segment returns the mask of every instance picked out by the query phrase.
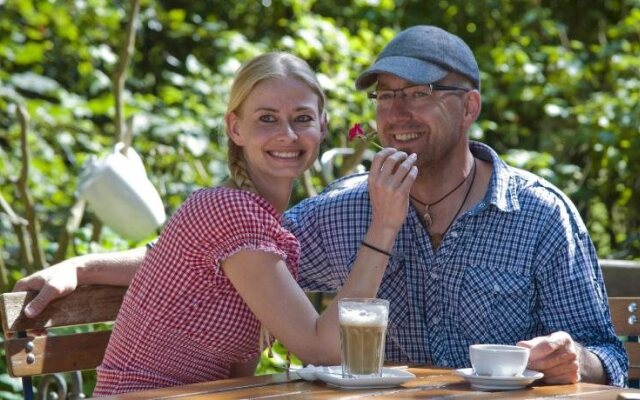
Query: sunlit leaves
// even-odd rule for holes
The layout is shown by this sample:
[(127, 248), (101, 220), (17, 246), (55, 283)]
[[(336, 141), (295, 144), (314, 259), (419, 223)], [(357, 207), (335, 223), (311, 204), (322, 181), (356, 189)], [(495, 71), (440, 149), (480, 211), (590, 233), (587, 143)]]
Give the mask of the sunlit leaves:
[[(571, 195), (590, 225), (610, 233), (594, 237), (600, 248), (627, 254), (640, 254), (640, 246), (626, 243), (639, 218), (637, 180), (632, 167), (640, 164), (640, 58), (640, 9), (631, 0), (610, 0), (594, 5), (577, 19), (574, 9), (545, 1), (535, 3), (492, 0), (481, 2), (442, 0), (429, 3), (407, 0), (356, 0), (347, 6), (330, 1), (290, 0), (275, 2), (191, 2), (189, 6), (158, 0), (145, 0), (137, 26), (136, 50), (125, 87), (126, 117), (135, 116), (133, 145), (144, 156), (152, 179), (162, 192), (168, 209), (174, 210), (191, 189), (224, 180), (226, 140), (222, 122), (231, 79), (241, 63), (267, 50), (286, 50), (308, 59), (327, 93), (331, 132), (322, 149), (344, 145), (345, 132), (355, 121), (373, 124), (376, 109), (353, 84), (359, 73), (368, 67), (382, 47), (403, 27), (420, 23), (435, 24), (461, 35), (476, 53), (482, 72), (483, 112), (469, 134), (497, 148), (510, 162), (543, 174)], [(129, 5), (127, 1), (90, 0), (69, 2), (36, 0), (6, 1), (0, 16), (0, 129), (1, 170), (9, 174), (18, 170), (20, 161), (15, 146), (20, 131), (12, 103), (25, 102), (32, 117), (30, 125), (33, 155), (51, 157), (51, 162), (34, 162), (34, 179), (44, 183), (37, 193), (58, 204), (71, 204), (75, 181), (85, 159), (113, 147), (113, 76)], [(44, 224), (49, 243), (55, 243), (56, 226)], [(64, 206), (57, 206), (56, 221), (63, 220)], [(116, 243), (106, 232), (107, 247)], [(7, 177), (0, 177), (5, 194)], [(294, 201), (303, 194), (297, 190)], [(92, 222), (87, 218), (83, 230)]]
[(60, 89), (58, 82), (48, 77), (30, 72), (23, 73), (17, 73), (12, 75), (9, 82), (12, 85), (17, 89), (46, 96), (54, 97)]

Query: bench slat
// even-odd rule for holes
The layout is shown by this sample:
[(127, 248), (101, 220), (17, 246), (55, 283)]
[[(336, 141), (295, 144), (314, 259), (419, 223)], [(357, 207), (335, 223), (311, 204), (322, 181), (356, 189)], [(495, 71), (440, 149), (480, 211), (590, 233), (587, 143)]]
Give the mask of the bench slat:
[[(640, 336), (640, 320), (631, 325), (628, 320), (632, 315), (640, 319), (640, 310), (633, 311), (629, 310), (629, 305), (635, 302), (637, 307), (640, 307), (640, 297), (609, 297), (609, 303), (612, 320), (616, 334), (620, 336)], [(629, 359), (629, 380), (640, 380), (640, 343), (631, 341), (624, 343)]]
[(629, 379), (640, 379), (640, 343), (634, 342), (626, 342), (625, 346), (629, 359), (630, 368), (629, 369)]
[[(636, 336), (640, 335), (640, 311), (638, 311), (631, 313), (628, 309), (630, 303), (635, 303), (640, 308), (640, 297), (609, 297), (609, 303), (611, 314), (613, 324), (617, 335), (626, 336)], [(634, 324), (629, 324), (628, 320), (631, 315), (635, 315), (639, 320)]]
[[(100, 331), (60, 336), (40, 336), (9, 340), (5, 342), (5, 346), (8, 370), (11, 376), (18, 377), (79, 370), (94, 369), (101, 363), (112, 331)], [(26, 359), (30, 354), (34, 356), (34, 361), (30, 363)], [(28, 342), (32, 343), (33, 347), (31, 351), (26, 351)]]
[(0, 310), (3, 314), (3, 327), (5, 332), (14, 332), (35, 329), (111, 321), (115, 320), (127, 288), (115, 286), (82, 286), (68, 296), (52, 301), (38, 317), (31, 319), (26, 317), (22, 312), (23, 307), (36, 296), (36, 292), (23, 292), (3, 293), (0, 298)]

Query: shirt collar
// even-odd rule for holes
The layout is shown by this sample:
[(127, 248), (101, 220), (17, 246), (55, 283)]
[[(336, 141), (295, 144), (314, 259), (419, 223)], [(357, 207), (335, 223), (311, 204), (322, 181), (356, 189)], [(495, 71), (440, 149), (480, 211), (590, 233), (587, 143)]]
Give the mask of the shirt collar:
[(485, 204), (492, 204), (500, 210), (506, 212), (517, 211), (521, 208), (517, 195), (515, 174), (512, 168), (502, 161), (498, 155), (492, 148), (485, 144), (474, 141), (470, 141), (469, 145), (471, 153), (477, 158), (489, 162), (493, 165), (493, 171), (484, 200)]

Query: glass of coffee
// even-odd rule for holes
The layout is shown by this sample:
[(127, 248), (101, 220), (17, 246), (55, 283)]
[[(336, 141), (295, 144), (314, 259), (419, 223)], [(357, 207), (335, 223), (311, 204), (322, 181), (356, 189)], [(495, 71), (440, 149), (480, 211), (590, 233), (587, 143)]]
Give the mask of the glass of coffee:
[(389, 302), (387, 300), (371, 298), (346, 298), (339, 300), (338, 306), (341, 337), (342, 363), (342, 372), (343, 378), (355, 378), (377, 376), (381, 376), (384, 360), (385, 342), (388, 319)]

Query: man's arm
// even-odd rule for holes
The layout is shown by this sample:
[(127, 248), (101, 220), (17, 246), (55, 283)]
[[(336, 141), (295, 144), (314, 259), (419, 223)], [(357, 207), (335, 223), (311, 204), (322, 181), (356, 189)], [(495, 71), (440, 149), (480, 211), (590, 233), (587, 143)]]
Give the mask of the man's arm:
[(572, 207), (566, 210), (573, 214), (562, 226), (574, 225), (575, 229), (565, 229), (565, 233), (558, 233), (558, 227), (551, 227), (550, 232), (565, 236), (553, 250), (542, 252), (535, 265), (544, 266), (544, 271), (539, 278), (538, 314), (549, 335), (535, 338), (527, 341), (532, 349), (530, 366), (545, 373), (545, 382), (568, 383), (580, 380), (596, 383), (605, 383), (618, 386), (623, 386), (627, 376), (628, 360), (623, 345), (617, 337), (610, 317), (604, 281), (597, 259), (596, 252), (584, 225)]
[(25, 307), (25, 312), (28, 317), (37, 316), (51, 301), (64, 296), (74, 291), (79, 285), (94, 284), (121, 286), (128, 286), (133, 278), (146, 253), (146, 247), (140, 247), (135, 249), (119, 252), (90, 254), (71, 258), (37, 272), (21, 279), (14, 286), (13, 291), (19, 291), (34, 290), (40, 293)]

